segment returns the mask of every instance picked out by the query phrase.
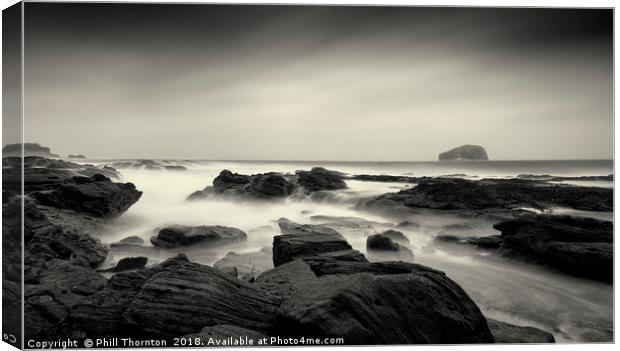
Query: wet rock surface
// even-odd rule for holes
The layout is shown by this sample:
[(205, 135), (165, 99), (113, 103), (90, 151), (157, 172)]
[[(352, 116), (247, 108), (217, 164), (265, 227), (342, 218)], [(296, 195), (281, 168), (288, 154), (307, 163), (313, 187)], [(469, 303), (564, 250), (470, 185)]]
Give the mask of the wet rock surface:
[(496, 229), (502, 232), (501, 237), (502, 241), (500, 249), (504, 255), (520, 258), (550, 266), (568, 274), (609, 282), (613, 282), (613, 223), (594, 219), (565, 216), (551, 216), (539, 215), (501, 222), (495, 225)]
[(471, 245), (486, 249), (496, 250), (505, 257), (518, 259), (531, 263), (544, 265), (571, 275), (608, 282), (613, 282), (613, 223), (590, 218), (565, 216), (537, 215), (531, 215), (496, 223), (493, 228), (501, 231), (501, 235), (496, 235), (484, 237), (472, 237), (449, 235), (439, 235), (435, 238), (436, 242), (466, 245)]
[(436, 210), (457, 210), (466, 211), (470, 210), (517, 209), (525, 207), (543, 209), (556, 206), (573, 208), (579, 210), (602, 211), (611, 211), (613, 207), (613, 193), (612, 189), (558, 185), (552, 185), (535, 181), (515, 179), (486, 179), (475, 181), (460, 179), (437, 178), (426, 180), (421, 180), (416, 187), (403, 190), (399, 192), (386, 194), (360, 202), (358, 206), (363, 208), (390, 209), (395, 207), (431, 209)]
[[(76, 336), (66, 323), (71, 310), (84, 298), (102, 290), (108, 281), (94, 270), (106, 259), (109, 249), (94, 237), (101, 229), (108, 218), (118, 216), (138, 200), (141, 194), (132, 184), (113, 183), (110, 179), (100, 174), (90, 177), (76, 176), (76, 172), (84, 171), (85, 167), (64, 161), (46, 159), (39, 157), (26, 157), (24, 171), (25, 195), (23, 199), (24, 223), (24, 314), (27, 321), (24, 332), (26, 338), (58, 338), (58, 335)], [(21, 162), (15, 165), (13, 160), (3, 158), (3, 165), (3, 188), (20, 182), (14, 171), (20, 169)], [(11, 214), (19, 211), (22, 199), (9, 192), (3, 193), (3, 213)], [(21, 221), (8, 220), (3, 222), (3, 244), (9, 243), (5, 238), (8, 233), (20, 232)], [(7, 276), (3, 275), (3, 286), (7, 281)]]
[(104, 218), (117, 216), (129, 209), (141, 197), (142, 192), (138, 191), (132, 183), (114, 183), (108, 178), (102, 175), (98, 174), (91, 177), (74, 177), (64, 182), (52, 190), (44, 191), (38, 191), (31, 194), (41, 204), (57, 208), (68, 209)]
[(348, 251), (352, 249), (348, 242), (336, 231), (330, 228), (318, 225), (303, 225), (292, 222), (285, 219), (280, 219), (279, 224), (282, 234), (274, 237), (273, 246), (273, 260), (274, 266), (278, 266), (296, 259), (326, 253)]
[(210, 267), (189, 262), (185, 256), (180, 255), (152, 268), (129, 273), (120, 273), (111, 278), (105, 289), (85, 299), (72, 311), (71, 321), (88, 335), (124, 335), (169, 338), (201, 331), (205, 326), (230, 325), (251, 330), (259, 333), (266, 332), (274, 325), (275, 311), (280, 301), (256, 287)]
[(182, 246), (186, 246), (199, 244), (212, 246), (240, 242), (247, 239), (247, 234), (241, 230), (236, 228), (216, 225), (214, 226), (190, 226), (176, 225), (160, 229), (157, 234), (151, 238), (151, 243), (155, 246), (166, 248), (172, 248)]
[(273, 172), (269, 173), (249, 175), (234, 173), (228, 170), (223, 170), (213, 181), (212, 187), (208, 186), (203, 189), (190, 194), (187, 199), (192, 200), (206, 199), (212, 196), (218, 196), (254, 199), (280, 199), (288, 197), (297, 192), (304, 193), (312, 193), (324, 191), (343, 189), (347, 187), (344, 181), (344, 175), (338, 172), (327, 170), (321, 167), (316, 167), (308, 171), (297, 171), (295, 175), (287, 175)]

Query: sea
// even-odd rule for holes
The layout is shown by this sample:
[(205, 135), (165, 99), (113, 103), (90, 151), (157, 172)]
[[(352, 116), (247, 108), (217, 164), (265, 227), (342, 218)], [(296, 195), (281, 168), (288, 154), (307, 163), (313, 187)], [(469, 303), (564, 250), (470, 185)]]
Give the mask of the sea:
[[(453, 215), (385, 215), (357, 209), (355, 205), (360, 199), (398, 191), (416, 185), (408, 183), (388, 183), (347, 180), (347, 189), (333, 192), (332, 196), (319, 199), (296, 197), (281, 201), (238, 201), (227, 199), (185, 200), (190, 194), (211, 185), (214, 178), (224, 169), (243, 174), (253, 174), (271, 172), (292, 173), (318, 166), (350, 174), (421, 176), (451, 176), (475, 180), (486, 178), (512, 178), (524, 174), (563, 176), (605, 176), (613, 173), (613, 160), (497, 161), (475, 162), (346, 162), (324, 161), (226, 161), (204, 160), (156, 160), (159, 164), (185, 166), (187, 170), (181, 171), (129, 168), (119, 169), (121, 181), (134, 183), (143, 194), (139, 201), (102, 231), (99, 238), (105, 243), (112, 243), (129, 236), (139, 236), (148, 242), (159, 228), (170, 225), (221, 225), (239, 228), (248, 233), (248, 242), (206, 249), (156, 250), (145, 251), (151, 265), (182, 252), (195, 262), (211, 265), (229, 252), (250, 253), (272, 245), (273, 236), (280, 234), (277, 219), (284, 218), (300, 223), (318, 224), (317, 216), (353, 217), (371, 221), (374, 225), (366, 228), (335, 227), (354, 248), (367, 255), (372, 260), (402, 259), (441, 270), (460, 285), (478, 305), (487, 317), (520, 325), (534, 326), (552, 333), (558, 342), (613, 341), (613, 285), (570, 276), (532, 264), (505, 259), (484, 251), (437, 244), (432, 240), (439, 234), (482, 236), (498, 234), (492, 222)], [(401, 221), (417, 222), (419, 227), (397, 228), (409, 238), (413, 257), (377, 257), (366, 251), (366, 236), (391, 228)], [(549, 213), (592, 217), (612, 221), (614, 213), (580, 211), (564, 208), (554, 208)], [(577, 181), (561, 182), (580, 186), (613, 188), (613, 181)], [(136, 160), (86, 160), (77, 162), (108, 166), (120, 161), (131, 162)], [(105, 264), (110, 265), (129, 253), (113, 249)]]

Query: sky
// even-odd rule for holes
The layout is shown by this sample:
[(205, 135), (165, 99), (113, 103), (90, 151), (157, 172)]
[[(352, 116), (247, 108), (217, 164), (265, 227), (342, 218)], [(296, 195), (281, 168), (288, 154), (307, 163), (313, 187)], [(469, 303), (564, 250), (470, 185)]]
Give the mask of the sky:
[(41, 143), (59, 154), (80, 153), (93, 158), (164, 158), (254, 160), (354, 160), (391, 161), (436, 160), (439, 153), (464, 144), (483, 145), (492, 160), (540, 159), (600, 159), (613, 157), (612, 10), (382, 7), (119, 4), (61, 4), (27, 3), (25, 13), (25, 66), (24, 111), (25, 141)]

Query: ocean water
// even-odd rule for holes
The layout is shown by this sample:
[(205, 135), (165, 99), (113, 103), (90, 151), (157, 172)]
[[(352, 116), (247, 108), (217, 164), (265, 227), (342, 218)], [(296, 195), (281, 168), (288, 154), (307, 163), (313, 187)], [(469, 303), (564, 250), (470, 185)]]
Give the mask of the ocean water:
[[(333, 196), (321, 201), (299, 198), (273, 202), (254, 202), (217, 199), (185, 201), (188, 195), (209, 185), (222, 169), (247, 174), (270, 172), (292, 173), (318, 166), (351, 174), (379, 174), (421, 176), (459, 175), (470, 179), (515, 177), (520, 174), (546, 174), (560, 176), (607, 175), (613, 173), (613, 162), (609, 160), (583, 161), (525, 161), (447, 162), (286, 162), (161, 160), (165, 164), (186, 166), (186, 171), (134, 169), (120, 169), (122, 181), (134, 183), (143, 193), (142, 198), (101, 233), (100, 239), (108, 244), (136, 234), (148, 241), (158, 228), (172, 224), (195, 225), (222, 225), (240, 228), (248, 233), (248, 242), (208, 249), (179, 249), (175, 251), (164, 251), (150, 248), (141, 253), (149, 256), (149, 263), (155, 263), (183, 251), (195, 262), (211, 265), (230, 251), (238, 253), (254, 252), (272, 244), (273, 236), (280, 234), (276, 221), (283, 217), (299, 223), (320, 223), (311, 217), (318, 215), (356, 217), (375, 222), (371, 227), (335, 227), (354, 248), (368, 255), (371, 260), (402, 259), (440, 269), (462, 286), (487, 316), (520, 325), (530, 325), (552, 332), (559, 342), (584, 341), (611, 341), (613, 337), (613, 285), (572, 277), (533, 265), (500, 258), (483, 251), (433, 243), (434, 237), (441, 233), (470, 236), (499, 234), (492, 227), (493, 223), (482, 220), (465, 219), (452, 215), (383, 215), (356, 210), (353, 205), (361, 198), (397, 191), (416, 184), (347, 181), (348, 189), (333, 192)], [(420, 226), (414, 229), (398, 228), (410, 239), (414, 257), (380, 257), (366, 252), (366, 236), (387, 229), (404, 220), (416, 221)], [(596, 217), (613, 221), (613, 213), (598, 213), (559, 208), (554, 213)], [(612, 187), (612, 182), (576, 181), (574, 185)], [(113, 250), (106, 264), (111, 264), (130, 253)], [(85, 163), (107, 164), (118, 160), (84, 160)]]

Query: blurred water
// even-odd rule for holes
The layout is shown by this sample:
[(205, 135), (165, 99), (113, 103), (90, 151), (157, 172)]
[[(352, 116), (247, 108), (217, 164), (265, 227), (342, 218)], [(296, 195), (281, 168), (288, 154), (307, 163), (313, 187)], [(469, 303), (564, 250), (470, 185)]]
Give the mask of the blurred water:
[[(470, 177), (512, 177), (522, 173), (561, 175), (605, 175), (611, 173), (611, 161), (500, 162), (474, 163), (366, 163), (242, 162), (190, 162), (174, 161), (187, 167), (187, 171), (121, 169), (122, 181), (133, 182), (143, 193), (142, 198), (103, 232), (100, 239), (108, 244), (132, 235), (138, 235), (147, 241), (157, 228), (172, 224), (197, 225), (221, 225), (237, 227), (248, 233), (248, 242), (218, 248), (193, 250), (188, 248), (166, 251), (150, 248), (145, 249), (151, 263), (158, 262), (179, 252), (185, 252), (196, 262), (210, 265), (231, 250), (239, 253), (256, 251), (265, 246), (271, 246), (274, 235), (280, 234), (276, 220), (282, 217), (301, 223), (320, 223), (310, 218), (315, 215), (358, 217), (374, 222), (371, 227), (334, 226), (350, 243), (354, 248), (366, 254), (366, 236), (392, 227), (400, 221), (407, 220), (418, 222), (419, 228), (397, 228), (409, 238), (415, 256), (412, 261), (443, 270), (466, 290), (487, 316), (522, 325), (533, 325), (553, 333), (558, 341), (611, 341), (613, 336), (613, 286), (549, 271), (535, 266), (503, 259), (482, 251), (455, 246), (434, 244), (433, 239), (439, 233), (470, 236), (498, 234), (487, 221), (461, 218), (455, 215), (386, 216), (354, 210), (354, 204), (358, 198), (398, 191), (412, 184), (347, 181), (349, 189), (335, 192), (330, 201), (318, 202), (307, 199), (290, 199), (273, 202), (218, 200), (184, 201), (188, 195), (211, 184), (213, 179), (224, 169), (246, 174), (262, 173), (272, 171), (288, 173), (317, 166), (353, 174), (430, 175), (442, 175), (463, 173)], [(612, 213), (592, 213), (555, 208), (554, 213), (566, 213), (612, 219)], [(129, 253), (113, 250), (110, 260), (114, 261)], [(395, 259), (370, 254), (370, 260)]]

